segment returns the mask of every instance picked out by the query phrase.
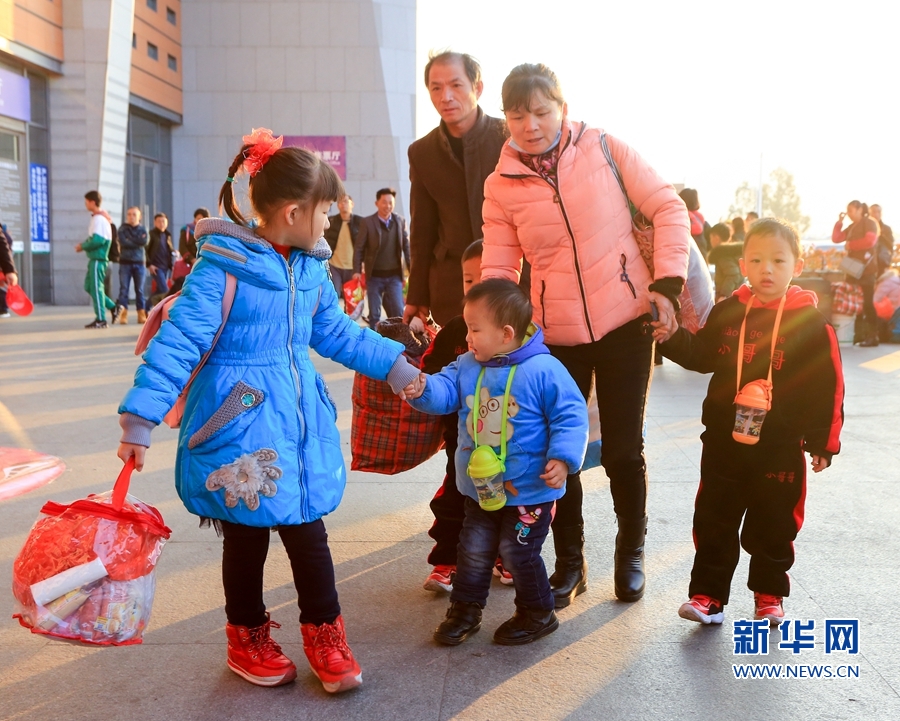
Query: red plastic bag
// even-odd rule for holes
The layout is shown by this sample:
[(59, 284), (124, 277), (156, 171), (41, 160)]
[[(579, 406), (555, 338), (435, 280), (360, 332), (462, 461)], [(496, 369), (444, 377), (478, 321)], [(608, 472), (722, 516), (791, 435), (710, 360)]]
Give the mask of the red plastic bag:
[(358, 279), (352, 279), (343, 285), (343, 293), (345, 304), (345, 312), (354, 320), (360, 317), (363, 311), (365, 295), (365, 277), (362, 276)]
[(140, 643), (149, 619), (155, 587), (154, 569), (170, 532), (158, 510), (127, 494), (134, 463), (133, 457), (124, 467), (111, 492), (90, 496), (67, 505), (50, 502), (45, 504), (13, 566), (13, 592), (20, 610), (14, 616), (25, 627), (36, 633), (98, 645), (124, 645)]
[(353, 407), (351, 429), (351, 469), (384, 474), (393, 474), (412, 469), (427, 460), (443, 447), (443, 416), (425, 414), (416, 410), (395, 395), (387, 382), (378, 381), (357, 373), (354, 379), (352, 394)]

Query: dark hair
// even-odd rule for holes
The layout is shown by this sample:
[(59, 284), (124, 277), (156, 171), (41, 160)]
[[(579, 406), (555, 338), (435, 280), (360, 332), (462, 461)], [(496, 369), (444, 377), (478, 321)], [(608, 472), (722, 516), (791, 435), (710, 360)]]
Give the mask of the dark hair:
[(802, 253), (798, 233), (792, 224), (785, 220), (776, 218), (764, 218), (755, 221), (746, 234), (743, 245), (743, 253), (746, 253), (747, 246), (751, 239), (758, 236), (766, 236), (773, 235), (782, 239), (787, 242), (795, 259), (799, 259)]
[(98, 190), (92, 190), (87, 192), (84, 196), (85, 199), (90, 201), (94, 203), (100, 208), (102, 201), (102, 197)]
[[(307, 149), (298, 147), (283, 147), (274, 152), (257, 174), (249, 178), (249, 195), (254, 212), (264, 218), (273, 211), (279, 203), (295, 201), (302, 206), (312, 206), (325, 201), (335, 202), (345, 192), (342, 183), (333, 168)], [(237, 224), (246, 226), (246, 220), (240, 211), (235, 200), (232, 181), (228, 180), (223, 184), (219, 196), (219, 207)], [(228, 171), (228, 177), (233, 179), (241, 169), (246, 154), (252, 145), (244, 145), (235, 157)]]
[(547, 65), (526, 63), (519, 65), (512, 69), (504, 81), (501, 89), (502, 109), (504, 113), (519, 109), (530, 112), (535, 93), (539, 92), (562, 106), (565, 102), (561, 86), (555, 73)]
[(197, 218), (195, 217), (199, 215), (205, 218), (210, 218), (210, 212), (207, 208), (203, 207), (198, 207), (194, 212), (192, 217)]
[(168, 219), (166, 214), (162, 212), (158, 213), (154, 215), (154, 220), (161, 218)]
[(483, 240), (479, 239), (471, 243), (464, 251), (461, 258), (461, 263), (464, 263), (473, 258), (481, 258), (483, 253)]
[(848, 229), (847, 236), (847, 240), (853, 240), (863, 238), (867, 232), (874, 232), (880, 236), (880, 230), (879, 226), (875, 220), (870, 218), (869, 207), (867, 204), (857, 200), (854, 200), (848, 203), (848, 208), (861, 209), (862, 215), (861, 220), (853, 223)]
[(710, 235), (714, 235), (720, 238), (724, 241), (728, 241), (731, 236), (731, 229), (726, 223), (717, 223), (710, 228)]
[(685, 188), (680, 191), (679, 195), (687, 207), (688, 211), (698, 211), (700, 206), (698, 194), (697, 190), (690, 188)]
[(518, 284), (508, 279), (494, 277), (474, 285), (464, 297), (463, 302), (464, 307), (483, 300), (487, 309), (497, 326), (504, 327), (508, 325), (513, 328), (517, 340), (523, 339), (531, 322), (532, 316), (532, 307), (528, 297)]
[(758, 220), (759, 218), (759, 214), (755, 211), (748, 211), (746, 215), (748, 218), (752, 216), (754, 220)]
[(395, 189), (390, 187), (388, 187), (379, 189), (376, 193), (376, 201), (380, 200), (381, 197), (388, 194), (396, 198), (397, 193)]
[(426, 87), (429, 87), (430, 79), (430, 70), (434, 64), (449, 64), (455, 62), (460, 62), (463, 66), (466, 75), (473, 85), (481, 81), (481, 70), (480, 65), (476, 59), (470, 55), (465, 53), (460, 53), (449, 50), (433, 51), (429, 51), (428, 61), (425, 67), (424, 78)]
[(745, 227), (743, 218), (739, 217), (735, 217), (731, 222), (732, 229), (735, 234), (745, 232)]

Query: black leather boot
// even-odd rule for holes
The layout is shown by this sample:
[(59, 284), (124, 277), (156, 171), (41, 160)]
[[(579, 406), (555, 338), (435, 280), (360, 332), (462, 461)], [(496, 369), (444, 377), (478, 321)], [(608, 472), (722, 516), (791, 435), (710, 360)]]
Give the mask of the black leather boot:
[(529, 643), (550, 634), (558, 628), (559, 624), (558, 618), (553, 610), (548, 611), (517, 608), (514, 615), (497, 629), (494, 635), (494, 641), (499, 644), (506, 645), (519, 645)]
[(435, 631), (433, 635), (434, 640), (445, 645), (458, 645), (465, 641), (469, 636), (481, 629), (482, 609), (479, 604), (456, 601), (452, 601), (446, 613), (446, 618)]
[(576, 596), (585, 592), (587, 588), (587, 564), (584, 558), (584, 538), (582, 525), (557, 528), (552, 526), (553, 539), (556, 556), (555, 570), (549, 579), (551, 588), (555, 601), (555, 608), (560, 609), (569, 606)]
[(644, 557), (644, 542), (646, 533), (647, 517), (636, 519), (627, 519), (617, 515), (619, 529), (616, 538), (615, 563), (614, 577), (615, 595), (621, 601), (632, 602), (641, 599), (645, 590)]

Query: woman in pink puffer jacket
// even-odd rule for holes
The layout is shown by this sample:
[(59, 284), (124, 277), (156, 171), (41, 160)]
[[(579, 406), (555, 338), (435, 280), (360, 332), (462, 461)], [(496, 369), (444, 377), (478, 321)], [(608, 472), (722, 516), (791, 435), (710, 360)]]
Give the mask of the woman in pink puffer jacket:
[[(587, 399), (594, 378), (603, 436), (602, 461), (608, 476), (618, 522), (614, 578), (617, 598), (633, 602), (644, 595), (643, 551), (646, 522), (647, 473), (643, 450), (644, 415), (651, 374), (653, 339), (664, 340), (686, 277), (689, 253), (690, 227), (687, 210), (672, 186), (665, 181), (628, 146), (606, 134), (605, 140), (632, 202), (655, 227), (652, 277), (635, 241), (628, 203), (602, 150), (601, 131), (570, 120), (558, 80), (547, 66), (525, 64), (514, 68), (502, 88), (503, 107), (511, 137), (503, 147), (496, 171), (485, 182), (483, 277), (503, 276), (517, 281), (523, 257), (532, 265), (531, 294), (535, 322), (543, 328), (546, 343), (569, 371)], [(552, 528), (557, 560), (551, 583), (558, 608), (564, 607), (587, 588), (580, 473), (568, 477), (566, 495), (559, 500)], [(659, 320), (648, 325), (652, 301), (659, 310)]]

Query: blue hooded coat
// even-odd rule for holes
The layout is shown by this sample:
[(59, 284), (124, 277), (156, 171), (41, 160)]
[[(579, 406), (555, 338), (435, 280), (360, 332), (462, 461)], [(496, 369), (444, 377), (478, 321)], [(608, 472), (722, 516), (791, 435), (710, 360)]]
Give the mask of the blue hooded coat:
[(334, 405), (323, 378), (315, 371), (309, 349), (379, 381), (407, 368), (402, 346), (352, 322), (339, 308), (337, 295), (325, 269), (330, 250), (322, 239), (313, 251), (292, 250), (289, 263), (267, 242), (248, 229), (219, 219), (208, 219), (198, 224), (199, 258), (169, 316), (147, 348), (133, 385), (120, 406), (125, 430), (124, 441), (140, 443), (143, 428), (161, 423), (221, 325), (226, 272), (237, 277), (237, 289), (230, 316), (207, 362), (190, 387), (180, 431), (175, 471), (177, 491), (188, 510), (197, 515), (253, 526), (267, 526), (309, 523), (337, 508), (347, 481)]
[[(559, 360), (553, 357), (544, 343), (541, 329), (532, 324), (521, 347), (508, 354), (496, 356), (486, 363), (480, 363), (470, 351), (438, 373), (428, 376), (422, 397), (408, 402), (419, 411), (441, 415), (458, 412), (458, 446), (455, 457), (457, 486), (460, 492), (474, 500), (478, 499), (474, 484), (467, 472), (469, 458), (474, 448), (473, 423), (478, 425), (478, 445), (491, 445), (499, 454), (503, 399), (511, 365), (517, 366), (510, 390), (507, 426), (507, 455), (504, 475), (507, 491), (507, 505), (533, 505), (556, 500), (564, 495), (565, 489), (549, 488), (540, 477), (549, 459), (556, 459), (567, 463), (569, 475), (575, 473), (582, 467), (588, 440), (588, 411), (582, 395), (571, 376)], [(481, 368), (485, 368), (476, 421), (474, 412), (476, 385)]]

